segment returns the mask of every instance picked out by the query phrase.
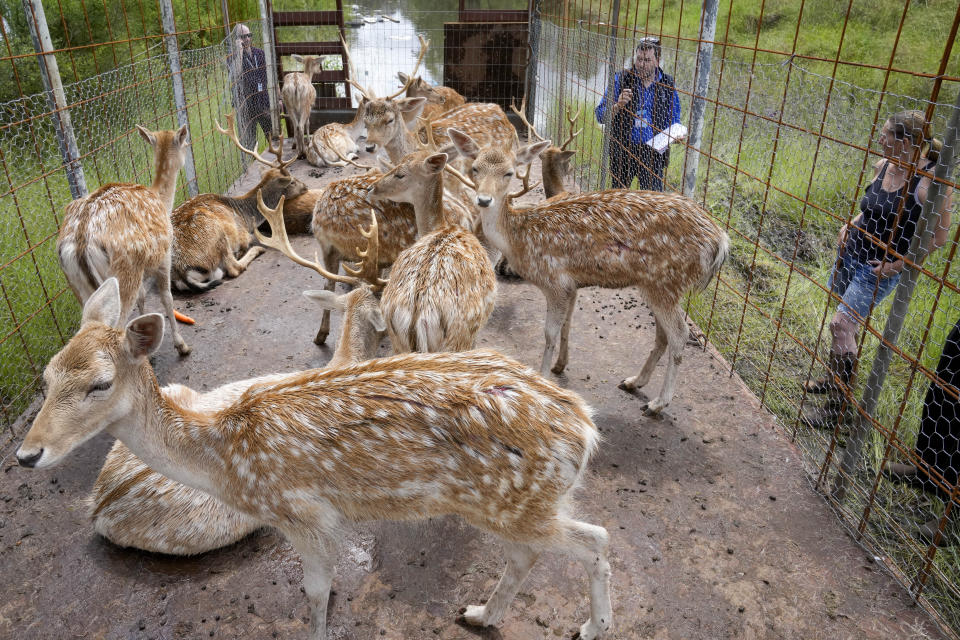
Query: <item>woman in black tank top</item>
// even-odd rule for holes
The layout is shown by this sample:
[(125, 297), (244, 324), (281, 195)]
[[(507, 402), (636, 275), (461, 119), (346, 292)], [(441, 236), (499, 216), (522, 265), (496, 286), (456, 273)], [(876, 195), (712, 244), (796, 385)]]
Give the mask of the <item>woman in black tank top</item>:
[[(843, 226), (839, 232), (837, 262), (830, 280), (830, 290), (842, 299), (829, 325), (832, 337), (826, 378), (816, 381), (808, 380), (804, 385), (806, 393), (827, 395), (824, 407), (804, 407), (803, 420), (808, 426), (833, 428), (841, 417), (844, 403), (850, 404), (857, 366), (857, 335), (860, 327), (873, 310), (895, 287), (904, 265), (901, 256), (906, 254), (931, 184), (930, 178), (917, 174), (918, 169), (931, 174), (939, 158), (940, 141), (932, 138), (924, 114), (918, 111), (904, 111), (893, 115), (885, 122), (879, 134), (878, 145), (884, 157), (874, 165), (875, 177), (865, 190), (859, 204), (860, 212), (850, 223)], [(949, 230), (952, 189), (948, 189), (938, 217), (930, 252), (946, 243)]]

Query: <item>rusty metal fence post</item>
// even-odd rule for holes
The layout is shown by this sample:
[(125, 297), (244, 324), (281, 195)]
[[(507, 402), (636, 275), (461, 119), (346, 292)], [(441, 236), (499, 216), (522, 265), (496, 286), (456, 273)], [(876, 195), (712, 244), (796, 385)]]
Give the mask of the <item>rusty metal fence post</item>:
[(690, 114), (689, 138), (684, 161), (683, 194), (688, 197), (692, 197), (696, 182), (699, 161), (701, 153), (700, 148), (704, 125), (704, 115), (706, 107), (706, 98), (709, 87), (713, 49), (718, 11), (718, 0), (703, 0), (699, 32), (695, 85)]
[(904, 273), (897, 286), (890, 312), (864, 391), (857, 420), (851, 432), (850, 442), (841, 460), (839, 471), (835, 477), (831, 493), (834, 499), (841, 500), (846, 496), (847, 482), (855, 465), (861, 460), (863, 446), (870, 429), (895, 347), (905, 320), (913, 292), (920, 274), (919, 266), (928, 255), (938, 216), (937, 212), (944, 206), (946, 195), (943, 185), (953, 164), (953, 157), (960, 125), (960, 94), (959, 92), (947, 127), (941, 155), (934, 172), (935, 176), (925, 201), (904, 261)]
[(277, 99), (279, 88), (273, 23), (272, 16), (272, 4), (267, 0), (258, 0), (262, 27), (263, 46), (267, 77), (267, 87), (272, 130), (275, 136), (281, 132), (279, 107)]
[[(170, 67), (178, 124), (180, 126), (189, 126), (179, 49), (177, 41), (175, 20), (171, 0), (160, 0), (161, 17), (164, 33), (166, 34), (164, 38)], [(191, 197), (198, 196), (199, 192), (192, 145), (187, 150), (184, 168), (188, 192)]]
[(88, 192), (78, 147), (71, 120), (55, 54), (49, 52), (54, 50), (41, 0), (22, 0), (35, 51), (39, 54), (37, 59), (60, 152), (65, 168), (72, 197), (79, 198)]

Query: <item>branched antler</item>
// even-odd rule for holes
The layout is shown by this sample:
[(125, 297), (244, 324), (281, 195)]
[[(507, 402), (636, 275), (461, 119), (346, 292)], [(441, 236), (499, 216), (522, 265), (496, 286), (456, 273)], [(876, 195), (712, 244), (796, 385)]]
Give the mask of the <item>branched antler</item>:
[(520, 191), (513, 193), (507, 194), (506, 198), (510, 200), (518, 198), (524, 195), (541, 184), (538, 182), (531, 186), (529, 181), (531, 166), (527, 164), (527, 170), (520, 178), (523, 186)]
[(575, 115), (571, 119), (570, 112), (570, 108), (568, 105), (566, 112), (566, 118), (569, 124), (569, 134), (567, 139), (560, 147), (561, 150), (566, 150), (568, 145), (579, 135), (583, 132), (583, 128), (575, 132), (574, 131), (576, 123), (580, 116), (582, 111), (582, 106), (578, 109)]
[(370, 165), (361, 164), (344, 156), (336, 146), (332, 144), (329, 138), (328, 131), (321, 129), (318, 132), (326, 148), (330, 150), (343, 162), (361, 169), (368, 171), (377, 169), (378, 168)]
[(274, 154), (277, 158), (277, 162), (272, 162), (262, 157), (256, 149), (251, 150), (244, 147), (239, 141), (236, 129), (235, 120), (235, 114), (233, 112), (226, 114), (227, 122), (227, 129), (220, 126), (219, 122), (215, 120), (215, 124), (219, 132), (227, 136), (235, 145), (240, 150), (244, 153), (249, 155), (266, 166), (283, 170), (291, 163), (296, 160), (296, 156), (286, 161), (282, 160), (282, 137), (277, 147), (268, 141), (268, 151)]
[(417, 77), (417, 73), (429, 47), (429, 42), (421, 35), (418, 36), (420, 44), (420, 52), (414, 68), (412, 72), (400, 90), (386, 97), (387, 100), (392, 100), (405, 92)]
[(526, 113), (526, 107), (527, 97), (525, 93), (522, 99), (522, 103), (519, 111), (511, 101), (511, 109), (516, 115), (520, 117), (527, 129), (528, 139), (528, 144), (532, 142), (532, 136), (534, 136), (540, 141), (546, 140), (537, 132), (532, 123), (527, 120)]
[(378, 277), (378, 247), (379, 243), (376, 218), (374, 213), (370, 230), (365, 233), (361, 227), (360, 232), (368, 239), (368, 250), (357, 252), (363, 259), (361, 266), (356, 269), (346, 269), (349, 275), (343, 276), (329, 272), (320, 264), (317, 255), (313, 262), (300, 257), (291, 246), (283, 220), (283, 209), (285, 197), (281, 196), (276, 208), (272, 209), (266, 206), (262, 198), (262, 190), (257, 191), (257, 203), (258, 209), (270, 226), (272, 234), (269, 238), (262, 235), (258, 230), (254, 231), (257, 238), (264, 246), (278, 250), (299, 265), (312, 269), (329, 280), (357, 286), (369, 284), (376, 290), (386, 285), (387, 281)]
[(353, 57), (346, 42), (341, 32), (340, 37), (340, 41), (346, 54), (349, 74), (348, 82), (361, 93), (362, 96), (368, 100), (376, 100), (377, 98), (372, 89), (365, 88), (356, 80), (357, 76), (356, 70), (353, 64)]

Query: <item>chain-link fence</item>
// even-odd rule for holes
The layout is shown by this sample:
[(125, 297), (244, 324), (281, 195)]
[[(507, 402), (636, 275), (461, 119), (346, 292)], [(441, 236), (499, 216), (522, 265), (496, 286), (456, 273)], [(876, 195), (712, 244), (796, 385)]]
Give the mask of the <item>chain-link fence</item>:
[[(49, 14), (45, 21), (35, 1), (30, 13), (1, 21), (6, 50), (0, 65), (6, 65), (9, 73), (0, 84), (7, 96), (21, 94), (0, 104), (0, 166), (4, 183), (0, 199), (0, 297), (0, 415), (5, 443), (18, 432), (11, 427), (36, 396), (39, 377), (47, 360), (69, 339), (79, 322), (79, 307), (63, 276), (56, 255), (56, 239), (63, 208), (73, 197), (111, 182), (151, 183), (152, 151), (134, 130), (137, 123), (149, 129), (171, 129), (187, 123), (191, 143), (187, 174), (178, 181), (177, 205), (192, 192), (224, 192), (243, 170), (245, 159), (214, 127), (242, 98), (229, 60), (238, 45), (225, 35), (234, 25), (218, 10), (212, 13), (196, 4), (165, 5), (171, 10), (164, 24), (162, 6), (147, 14), (141, 5), (114, 4), (103, 13)], [(253, 41), (260, 42), (260, 21), (251, 21)], [(87, 43), (98, 34), (110, 43), (105, 45)], [(235, 18), (245, 18), (243, 7), (234, 7)], [(33, 21), (29, 24), (17, 25), (18, 18)], [(190, 49), (185, 45), (214, 43)], [(47, 76), (41, 81), (40, 65)]]
[[(539, 131), (559, 141), (567, 137), (567, 114), (579, 112), (574, 179), (582, 190), (609, 188), (616, 177), (618, 155), (655, 169), (643, 138), (626, 141), (637, 118), (650, 125), (658, 94), (650, 88), (650, 103), (625, 103), (631, 121), (619, 128), (596, 108), (617, 101), (641, 38), (662, 47), (654, 85), (675, 85), (681, 108), (678, 120), (690, 131), (683, 144), (674, 144), (665, 176), (666, 190), (685, 191), (704, 204), (732, 237), (732, 253), (716, 283), (688, 303), (690, 316), (796, 442), (811, 477), (844, 522), (947, 627), (960, 632), (960, 524), (956, 518), (960, 464), (960, 417), (958, 396), (960, 313), (957, 206), (960, 196), (933, 201), (936, 183), (942, 194), (956, 186), (953, 148), (930, 151), (931, 140), (956, 141), (958, 78), (954, 77), (960, 52), (953, 50), (960, 15), (955, 6), (926, 7), (927, 31), (918, 28), (909, 5), (883, 9), (890, 26), (883, 34), (887, 64), (861, 59), (845, 37), (859, 44), (883, 16), (868, 21), (849, 6), (818, 3), (814, 22), (801, 3), (790, 9), (720, 7), (706, 0), (704, 15), (721, 15), (715, 26), (701, 21), (701, 6), (671, 8), (643, 2), (544, 2), (534, 19), (535, 123)], [(832, 20), (835, 57), (799, 45)], [(915, 53), (917, 45), (932, 51), (926, 64), (897, 55), (898, 47)], [(929, 123), (928, 137), (903, 124), (904, 117)], [(845, 227), (844, 258), (838, 258), (838, 234)]]

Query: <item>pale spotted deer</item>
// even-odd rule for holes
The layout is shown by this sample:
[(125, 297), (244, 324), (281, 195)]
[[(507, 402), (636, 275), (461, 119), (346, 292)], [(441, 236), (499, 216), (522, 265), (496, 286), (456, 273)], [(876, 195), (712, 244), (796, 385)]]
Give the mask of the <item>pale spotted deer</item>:
[(345, 166), (349, 163), (339, 158), (344, 157), (353, 160), (358, 159), (360, 150), (357, 141), (363, 131), (364, 126), (362, 116), (364, 105), (362, 100), (353, 119), (349, 124), (333, 123), (324, 124), (315, 131), (310, 138), (306, 154), (307, 161), (312, 165), (317, 167), (330, 166)]
[(163, 319), (157, 314), (140, 315), (118, 330), (121, 302), (116, 280), (110, 278), (86, 301), (79, 331), (45, 368), (46, 398), (16, 454), (21, 466), (53, 468), (78, 446), (104, 430), (119, 439), (149, 467), (178, 482), (207, 493), (259, 523), (277, 529), (302, 557), (304, 591), (312, 610), (312, 640), (326, 639), (326, 615), (341, 524), (368, 519), (405, 520), (452, 514), (502, 539), (508, 567), (484, 605), (467, 606), (462, 616), (467, 623), (481, 626), (498, 624), (542, 550), (562, 550), (581, 560), (589, 575), (590, 617), (579, 630), (582, 640), (598, 639), (610, 626), (608, 535), (604, 528), (573, 519), (569, 514), (572, 495), (597, 445), (598, 434), (586, 405), (577, 394), (560, 388), (519, 363), (491, 351), (400, 355), (334, 369), (301, 371), (249, 388), (236, 401), (212, 415), (200, 413), (161, 393), (149, 357), (162, 341)]
[(560, 374), (568, 363), (568, 336), (578, 288), (590, 286), (613, 288), (635, 286), (656, 318), (656, 340), (653, 350), (638, 375), (627, 378), (620, 385), (629, 391), (646, 384), (665, 349), (669, 352), (662, 390), (645, 407), (646, 412), (657, 413), (671, 402), (687, 333), (680, 302), (686, 292), (705, 287), (719, 270), (729, 251), (729, 237), (696, 202), (679, 194), (625, 190), (591, 192), (548, 201), (524, 210), (511, 206), (510, 179), (519, 164), (528, 164), (550, 144), (549, 140), (521, 147), (518, 151), (496, 146), (480, 147), (469, 136), (452, 129), (450, 135), (461, 154), (471, 160), (469, 177), (461, 177), (475, 188), (485, 237), (503, 253), (514, 270), (525, 280), (537, 286), (546, 297), (545, 345), (540, 370), (545, 376), (550, 370), (559, 337), (559, 351), (552, 372)]
[(147, 284), (151, 284), (160, 297), (172, 330), (175, 347), (181, 355), (188, 355), (190, 349), (180, 334), (175, 319), (170, 284), (171, 254), (173, 232), (170, 216), (175, 195), (178, 172), (184, 163), (188, 143), (186, 125), (175, 131), (150, 131), (137, 125), (140, 135), (153, 147), (154, 163), (154, 179), (150, 187), (129, 183), (103, 185), (95, 191), (66, 205), (57, 241), (58, 258), (67, 280), (76, 297), (83, 303), (108, 277), (115, 277), (119, 283), (121, 304), (119, 322), (125, 322), (135, 302), (142, 314)]
[(444, 206), (443, 174), (448, 155), (427, 149), (409, 154), (392, 170), (373, 183), (370, 190), (374, 197), (413, 204), (417, 222), (418, 240), (397, 257), (381, 299), (381, 305), (394, 353), (472, 350), (478, 332), (486, 323), (492, 311), (496, 295), (496, 277), (486, 251), (471, 231), (464, 227), (458, 215)]
[[(265, 159), (255, 150), (245, 149), (237, 138), (233, 114), (227, 114), (227, 130), (216, 124), (219, 131), (230, 138), (241, 151), (269, 168), (261, 174), (260, 182), (247, 193), (238, 197), (225, 196), (217, 194), (203, 194), (190, 199), (173, 211), (172, 218), (174, 237), (171, 278), (175, 288), (197, 292), (205, 291), (219, 284), (224, 272), (231, 278), (237, 278), (264, 249), (258, 246), (251, 246), (251, 231), (260, 221), (256, 203), (256, 193), (262, 190), (267, 203), (275, 206), (281, 195), (287, 198), (296, 198), (308, 190), (301, 181), (291, 176), (286, 168), (295, 158), (282, 161), (282, 142), (272, 142), (269, 149), (278, 159), (274, 162)], [(238, 260), (238, 252), (245, 252)]]
[[(95, 530), (116, 545), (172, 555), (196, 555), (234, 543), (261, 527), (260, 521), (222, 502), (208, 493), (172, 480), (151, 469), (118, 440), (108, 454), (86, 504)], [(377, 301), (369, 287), (360, 287), (339, 296), (327, 291), (305, 291), (304, 296), (319, 303), (322, 308), (343, 312), (342, 328), (335, 351), (325, 368), (344, 367), (368, 360), (374, 356), (386, 327)], [(231, 383), (202, 394), (180, 384), (171, 384), (159, 389), (160, 394), (187, 410), (210, 417), (239, 400), (241, 396), (256, 385), (268, 385), (286, 378), (290, 374), (275, 374)]]
[(407, 86), (406, 97), (423, 97), (427, 99), (427, 103), (424, 107), (421, 117), (429, 120), (436, 117), (445, 112), (465, 104), (466, 99), (454, 89), (440, 85), (431, 85), (420, 76), (416, 77), (411, 81), (407, 73), (398, 72), (399, 81)]
[(306, 157), (309, 136), (310, 114), (316, 100), (316, 89), (313, 84), (313, 77), (315, 73), (321, 70), (322, 58), (315, 56), (302, 56), (295, 54), (291, 58), (303, 67), (302, 72), (289, 72), (284, 75), (281, 93), (285, 109), (293, 123), (295, 144), (297, 149), (298, 157)]

